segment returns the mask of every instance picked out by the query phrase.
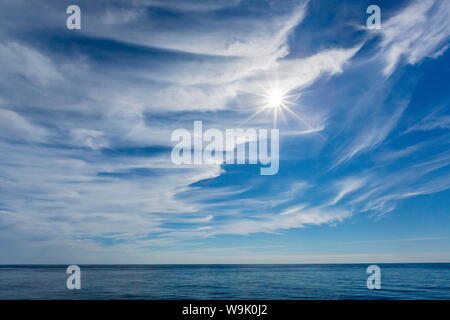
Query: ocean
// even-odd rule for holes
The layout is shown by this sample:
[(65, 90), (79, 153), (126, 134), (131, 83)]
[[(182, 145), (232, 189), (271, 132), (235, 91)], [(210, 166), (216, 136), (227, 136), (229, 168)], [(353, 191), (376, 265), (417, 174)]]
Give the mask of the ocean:
[(332, 300), (339, 299), (450, 299), (450, 263), (430, 263), (426, 264), (377, 264), (381, 269), (381, 290), (368, 290), (366, 282), (370, 275), (365, 272), (369, 264), (343, 264), (259, 265), (81, 265), (81, 290), (67, 290), (66, 281), (69, 276), (66, 272), (67, 265), (0, 265), (0, 299), (159, 299), (224, 299), (273, 299), (278, 300), (309, 299)]

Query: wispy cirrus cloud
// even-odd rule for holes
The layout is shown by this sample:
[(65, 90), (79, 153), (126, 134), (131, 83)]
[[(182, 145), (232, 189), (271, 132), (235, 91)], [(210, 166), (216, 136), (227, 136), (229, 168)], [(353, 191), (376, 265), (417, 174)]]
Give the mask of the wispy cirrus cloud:
[[(426, 56), (442, 62), (446, 55), (443, 45), (448, 34), (444, 17), (448, 10), (447, 4), (429, 1), (420, 4), (413, 2), (384, 23), (380, 41), (372, 48), (365, 41), (330, 41), (329, 36), (317, 32), (318, 45), (311, 43), (303, 52), (296, 42), (309, 27), (322, 28), (308, 17), (310, 5), (307, 1), (206, 1), (82, 2), (83, 26), (80, 32), (61, 31), (61, 9), (48, 2), (41, 2), (34, 7), (24, 2), (8, 2), (0, 15), (0, 59), (7, 62), (0, 65), (0, 188), (0, 238), (8, 245), (0, 249), (3, 261), (62, 261), (73, 255), (84, 261), (179, 261), (179, 256), (199, 262), (208, 259), (200, 253), (182, 254), (174, 248), (183, 244), (192, 249), (192, 240), (216, 241), (220, 237), (288, 233), (301, 228), (335, 226), (362, 213), (381, 215), (394, 210), (399, 201), (420, 195), (436, 193), (449, 188), (448, 159), (440, 135), (416, 140), (412, 135), (425, 131), (444, 131), (448, 129), (445, 112), (423, 117), (416, 114), (411, 104), (418, 98), (413, 86), (400, 86), (397, 77), (384, 77), (403, 67), (401, 59), (416, 67)], [(201, 119), (209, 126), (221, 129), (235, 127), (261, 107), (257, 96), (274, 80), (286, 91), (298, 96), (292, 109), (310, 125), (306, 129), (291, 119), (279, 123), (282, 133), (281, 173), (270, 179), (255, 176), (251, 168), (220, 165), (176, 167), (170, 160), (170, 132), (178, 127), (191, 128), (193, 121)], [(366, 259), (375, 255), (262, 255), (247, 261), (279, 261)], [(262, 114), (248, 124), (257, 127), (272, 126), (272, 118)], [(43, 256), (29, 258), (37, 248)], [(30, 16), (17, 24), (16, 16)], [(45, 6), (44, 15), (33, 14)], [(373, 67), (381, 60), (385, 68)], [(326, 25), (327, 33), (334, 28)]]
[(437, 54), (442, 54), (442, 49), (448, 41), (450, 36), (450, 23), (448, 18), (450, 14), (450, 4), (446, 1), (424, 0), (426, 1), (415, 1), (404, 9), (398, 14), (383, 23), (383, 28), (381, 32), (383, 39), (380, 45), (386, 64), (383, 72), (387, 75), (392, 73), (403, 56), (409, 64), (415, 64), (427, 57), (432, 57)]

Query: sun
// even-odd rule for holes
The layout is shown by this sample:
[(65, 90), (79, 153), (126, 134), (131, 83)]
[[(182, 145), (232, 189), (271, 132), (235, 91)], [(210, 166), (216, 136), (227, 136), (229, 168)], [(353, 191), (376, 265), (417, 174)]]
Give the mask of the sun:
[(311, 127), (306, 120), (291, 109), (291, 107), (298, 106), (297, 100), (301, 97), (301, 93), (293, 93), (292, 90), (286, 90), (280, 85), (279, 81), (269, 82), (269, 86), (261, 88), (263, 92), (257, 93), (252, 93), (260, 97), (259, 109), (243, 122), (241, 125), (243, 125), (256, 116), (266, 110), (273, 118), (273, 125), (276, 129), (279, 116), (286, 122), (285, 112), (301, 123), (302, 126), (309, 129)]
[(285, 96), (279, 89), (275, 88), (268, 92), (266, 99), (267, 99), (267, 104), (269, 108), (278, 108), (282, 107), (285, 103)]

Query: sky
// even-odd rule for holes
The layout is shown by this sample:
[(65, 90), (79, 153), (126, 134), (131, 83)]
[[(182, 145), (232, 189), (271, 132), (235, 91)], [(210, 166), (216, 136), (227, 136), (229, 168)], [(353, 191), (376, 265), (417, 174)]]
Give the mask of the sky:
[[(79, 264), (94, 263), (327, 263), (450, 262), (450, 49), (450, 1), (438, 0), (406, 1), (244, 0), (44, 1), (0, 0), (0, 264), (43, 263)], [(202, 121), (205, 128), (231, 129), (255, 114), (245, 125), (254, 128), (278, 128), (280, 133), (279, 170), (276, 175), (260, 175), (259, 165), (218, 164), (176, 165), (171, 160), (171, 133), (178, 128), (192, 130), (194, 121)], [(290, 110), (275, 122), (272, 110), (261, 110), (261, 95), (275, 83), (291, 98)], [(81, 7), (81, 30), (66, 29), (67, 7), (73, 3)], [(366, 8), (375, 3), (381, 8), (381, 29), (368, 29)]]

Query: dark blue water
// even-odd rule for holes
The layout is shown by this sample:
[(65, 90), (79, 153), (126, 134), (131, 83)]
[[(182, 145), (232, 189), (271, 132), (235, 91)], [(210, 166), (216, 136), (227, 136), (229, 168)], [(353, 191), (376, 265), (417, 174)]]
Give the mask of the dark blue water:
[(0, 266), (0, 299), (450, 299), (450, 264), (377, 264), (381, 269), (381, 290), (367, 290), (366, 281), (369, 276), (366, 272), (367, 264), (353, 264), (341, 265), (323, 264), (319, 265), (97, 265), (81, 266), (81, 290), (67, 290), (65, 281), (69, 275), (65, 273), (67, 266)]

